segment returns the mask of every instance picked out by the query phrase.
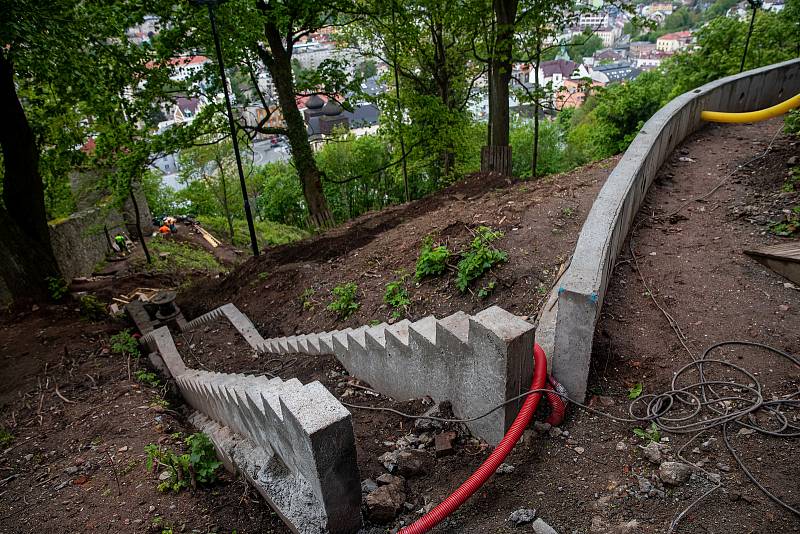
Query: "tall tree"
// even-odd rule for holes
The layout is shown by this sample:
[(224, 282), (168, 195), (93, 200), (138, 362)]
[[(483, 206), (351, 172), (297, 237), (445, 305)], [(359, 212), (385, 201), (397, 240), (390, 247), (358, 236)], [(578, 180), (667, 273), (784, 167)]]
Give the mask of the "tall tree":
[(421, 0), (391, 1), (363, 0), (351, 7), (360, 18), (355, 30), (349, 33), (350, 42), (368, 56), (378, 58), (392, 70), (390, 81), (395, 89), (380, 99), (384, 111), (401, 142), (402, 154), (407, 153), (403, 147), (406, 132), (411, 140), (411, 145), (420, 147), (418, 153), (435, 154), (437, 164), (433, 174), (447, 179), (454, 171), (456, 164), (458, 135), (468, 120), (467, 107), (475, 84), (484, 72), (482, 66), (471, 59), (475, 26), (469, 12), (463, 8), (463, 2), (452, 0), (439, 1)]
[[(120, 49), (125, 46), (125, 9), (118, 11), (123, 2), (85, 2), (78, 0), (55, 0), (45, 3), (32, 0), (1, 0), (0, 5), (0, 143), (3, 155), (3, 204), (0, 208), (0, 247), (4, 252), (0, 257), (0, 272), (14, 300), (41, 299), (47, 295), (47, 278), (60, 276), (49, 236), (40, 163), (42, 149), (55, 141), (42, 135), (47, 130), (30, 121), (31, 115), (43, 121), (63, 113), (69, 116), (89, 99), (98, 66), (118, 62)], [(72, 125), (73, 130), (80, 130), (82, 125)], [(43, 101), (49, 104), (45, 111), (41, 106)]]

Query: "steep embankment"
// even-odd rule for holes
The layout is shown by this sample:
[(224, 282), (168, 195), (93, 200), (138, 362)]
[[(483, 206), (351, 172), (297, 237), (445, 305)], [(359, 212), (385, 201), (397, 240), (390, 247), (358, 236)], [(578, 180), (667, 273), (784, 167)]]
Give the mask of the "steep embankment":
[[(569, 258), (584, 219), (598, 191), (617, 161), (613, 158), (564, 173), (529, 182), (514, 182), (494, 176), (475, 175), (425, 199), (370, 213), (322, 234), (296, 243), (268, 249), (260, 258), (249, 260), (222, 279), (205, 281), (181, 296), (181, 306), (190, 318), (228, 301), (234, 302), (255, 322), (265, 336), (324, 330), (388, 320), (392, 310), (382, 302), (386, 284), (407, 273), (413, 275), (422, 240), (429, 234), (455, 252), (468, 248), (476, 228), (486, 225), (505, 234), (495, 245), (508, 253), (508, 261), (492, 269), (462, 294), (458, 289), (453, 271), (458, 258), (450, 259), (451, 269), (443, 276), (425, 279), (417, 285), (410, 277), (406, 283), (410, 301), (406, 314), (412, 320), (431, 314), (442, 317), (459, 310), (469, 313), (497, 304), (518, 315), (534, 317), (558, 273), (560, 265)], [(338, 320), (335, 314), (325, 309), (334, 287), (350, 282), (357, 283), (360, 308), (345, 321)], [(478, 294), (483, 287), (490, 294), (481, 298)]]

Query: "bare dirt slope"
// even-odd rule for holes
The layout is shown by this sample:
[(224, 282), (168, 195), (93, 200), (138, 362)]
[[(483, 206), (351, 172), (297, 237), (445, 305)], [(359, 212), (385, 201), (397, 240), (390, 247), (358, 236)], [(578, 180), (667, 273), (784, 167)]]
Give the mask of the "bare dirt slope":
[[(429, 234), (455, 252), (468, 247), (477, 226), (485, 225), (505, 233), (496, 246), (508, 253), (508, 262), (495, 268), (462, 294), (456, 287), (453, 273), (416, 284), (409, 280), (407, 285), (411, 303), (406, 315), (413, 320), (432, 314), (443, 317), (460, 310), (469, 313), (497, 304), (518, 315), (535, 316), (539, 306), (556, 277), (559, 267), (570, 255), (582, 223), (599, 189), (617, 161), (613, 158), (560, 175), (550, 176), (536, 182), (515, 182), (492, 176), (476, 175), (428, 198), (364, 215), (342, 226), (301, 242), (267, 250), (260, 259), (250, 260), (219, 282), (212, 280), (185, 295), (180, 304), (191, 317), (227, 302), (233, 302), (253, 320), (266, 337), (327, 330), (389, 319), (391, 311), (383, 304), (385, 285), (405, 273), (413, 275), (422, 240)], [(335, 314), (326, 310), (333, 288), (349, 282), (357, 283), (360, 309), (344, 322), (338, 321)], [(486, 299), (478, 298), (478, 292), (493, 282), (495, 289)]]
[[(0, 425), (12, 434), (14, 440), (0, 450), (0, 533), (47, 533), (88, 532), (160, 533), (171, 527), (176, 532), (285, 532), (285, 527), (247, 484), (226, 475), (210, 489), (176, 495), (157, 492), (158, 478), (146, 469), (144, 447), (152, 442), (179, 451), (182, 437), (195, 432), (185, 421), (181, 403), (162, 388), (137, 383), (135, 373), (146, 368), (133, 359), (129, 380), (126, 358), (110, 353), (109, 337), (126, 325), (112, 321), (92, 323), (80, 318), (70, 307), (54, 306), (0, 321)], [(163, 395), (172, 402), (165, 409)]]

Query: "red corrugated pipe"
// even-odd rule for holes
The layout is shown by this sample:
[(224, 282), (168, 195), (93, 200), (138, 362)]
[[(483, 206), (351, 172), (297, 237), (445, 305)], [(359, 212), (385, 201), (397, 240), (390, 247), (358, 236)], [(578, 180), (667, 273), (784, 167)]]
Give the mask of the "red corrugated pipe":
[[(528, 395), (522, 407), (507, 433), (498, 445), (482, 465), (455, 491), (441, 503), (411, 525), (400, 530), (398, 534), (422, 534), (427, 532), (447, 517), (469, 498), (476, 491), (481, 487), (496, 470), (517, 443), (532, 417), (543, 394), (538, 392)], [(547, 362), (545, 354), (539, 345), (535, 343), (534, 350), (534, 371), (531, 390), (539, 390), (545, 388), (547, 379)]]
[(561, 424), (565, 416), (566, 408), (566, 404), (564, 398), (567, 394), (566, 388), (549, 374), (547, 387), (550, 391), (545, 394), (552, 411), (545, 422), (553, 426), (557, 426)]

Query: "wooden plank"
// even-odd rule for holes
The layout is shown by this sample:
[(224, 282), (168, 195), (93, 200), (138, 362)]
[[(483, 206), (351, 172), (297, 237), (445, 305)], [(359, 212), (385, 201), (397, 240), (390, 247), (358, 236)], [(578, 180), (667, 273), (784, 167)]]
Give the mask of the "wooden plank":
[(794, 241), (752, 250), (745, 250), (744, 253), (751, 256), (756, 257), (774, 258), (775, 259), (800, 262), (800, 240)]
[(794, 241), (752, 250), (745, 250), (744, 253), (752, 257), (757, 261), (787, 279), (796, 284), (800, 284), (800, 241)]

